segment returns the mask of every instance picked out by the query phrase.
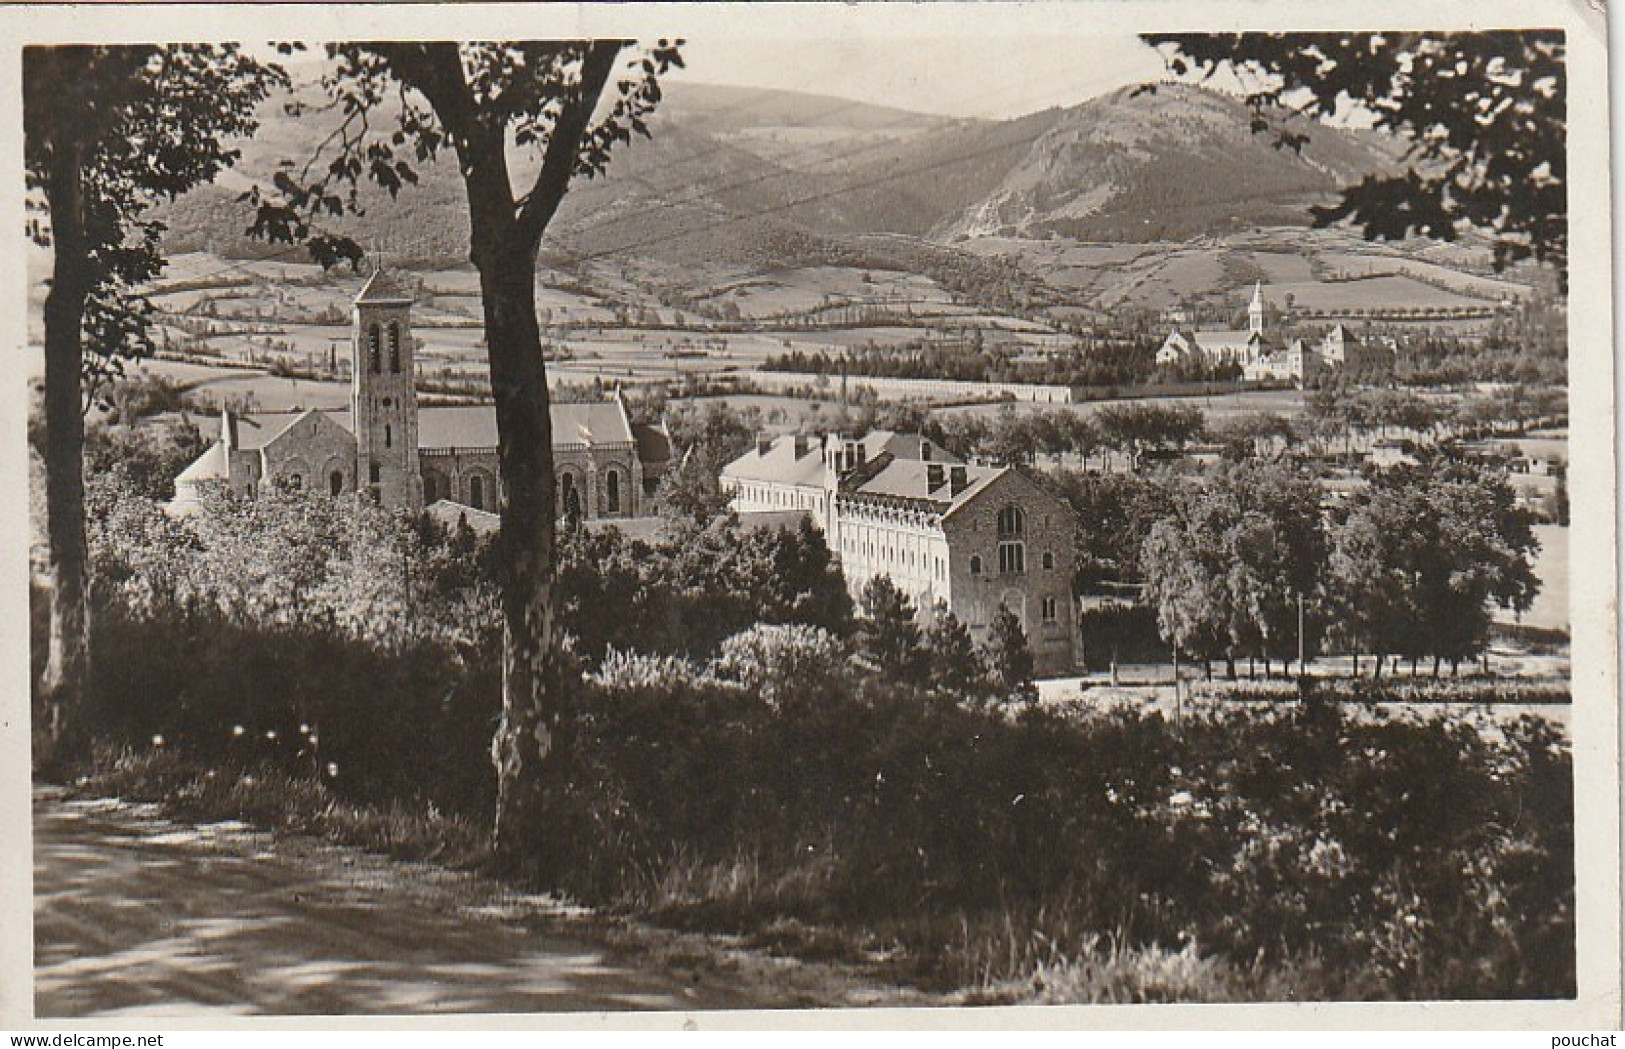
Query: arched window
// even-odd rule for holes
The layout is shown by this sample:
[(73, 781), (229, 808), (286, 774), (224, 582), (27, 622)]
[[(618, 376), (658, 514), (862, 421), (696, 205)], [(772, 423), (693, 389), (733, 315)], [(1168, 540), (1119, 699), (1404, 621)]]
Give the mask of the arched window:
[(575, 484), (575, 477), (569, 473), (565, 473), (561, 479), (560, 506), (563, 515), (567, 518), (580, 518), (582, 514), (580, 494)]
[(334, 496), (340, 495), (343, 491), (345, 481), (343, 472), (340, 470), (333, 470), (330, 475), (330, 494)]
[(380, 326), (376, 323), (372, 323), (368, 329), (367, 342), (369, 368), (371, 372), (376, 373), (380, 372)]
[(399, 323), (391, 322), (388, 329), (390, 367), (391, 373), (399, 373), (401, 369), (400, 338), (400, 332)]
[(620, 513), (619, 472), (612, 469), (607, 473), (606, 482), (606, 501), (607, 511), (611, 513)]
[(1018, 506), (1010, 505), (1000, 510), (997, 520), (998, 535), (1001, 539), (1009, 537), (1018, 537), (1024, 534), (1024, 516), (1022, 511)]
[(301, 490), (303, 487), (303, 476), (298, 473), (289, 474), (288, 481), (289, 486), (294, 490)]
[(982, 561), (979, 555), (974, 555), (970, 558), (969, 565), (969, 570), (971, 575), (975, 576), (981, 574), (982, 568)]
[(469, 492), (470, 505), (477, 509), (484, 509), (484, 489), (483, 478), (477, 474), (470, 477)]

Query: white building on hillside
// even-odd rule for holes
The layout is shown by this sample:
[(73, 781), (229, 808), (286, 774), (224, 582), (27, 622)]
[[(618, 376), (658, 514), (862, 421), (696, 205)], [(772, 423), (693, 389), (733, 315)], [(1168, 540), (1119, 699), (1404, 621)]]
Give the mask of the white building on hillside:
[(1245, 368), (1276, 348), (1265, 331), (1266, 310), (1261, 283), (1257, 283), (1248, 310), (1248, 327), (1244, 329), (1200, 329), (1188, 332), (1177, 328), (1169, 334), (1155, 356), (1158, 365), (1190, 364), (1196, 361), (1206, 366), (1239, 365)]

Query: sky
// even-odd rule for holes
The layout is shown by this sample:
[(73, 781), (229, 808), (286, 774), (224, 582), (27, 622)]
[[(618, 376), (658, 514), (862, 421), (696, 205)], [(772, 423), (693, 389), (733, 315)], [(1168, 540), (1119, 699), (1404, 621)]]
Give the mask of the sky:
[(803, 91), (953, 117), (1009, 118), (1056, 106), (1070, 106), (1122, 86), (1157, 79), (1166, 73), (1157, 53), (1132, 36), (1019, 36), (887, 37), (867, 34), (827, 38), (812, 46), (771, 39), (744, 39), (697, 35), (688, 39), (683, 53), (687, 69), (676, 76), (695, 82)]

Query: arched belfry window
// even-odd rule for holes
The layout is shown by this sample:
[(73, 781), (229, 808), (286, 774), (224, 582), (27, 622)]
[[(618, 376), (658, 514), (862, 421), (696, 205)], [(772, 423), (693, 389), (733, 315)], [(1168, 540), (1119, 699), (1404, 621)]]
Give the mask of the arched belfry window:
[(400, 336), (399, 323), (391, 322), (388, 329), (390, 367), (391, 373), (399, 373), (401, 369)]
[(367, 342), (369, 368), (371, 372), (376, 373), (380, 372), (380, 327), (376, 322), (368, 327)]
[(999, 570), (1001, 574), (1020, 574), (1025, 572), (1024, 543), (1021, 539), (1024, 532), (1024, 514), (1018, 506), (1009, 505), (1000, 510), (997, 520)]

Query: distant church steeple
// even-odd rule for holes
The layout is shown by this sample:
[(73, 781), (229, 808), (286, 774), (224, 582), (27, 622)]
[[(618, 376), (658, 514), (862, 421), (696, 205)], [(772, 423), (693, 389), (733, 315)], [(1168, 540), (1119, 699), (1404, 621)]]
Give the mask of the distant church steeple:
[(1264, 330), (1265, 314), (1265, 308), (1262, 293), (1261, 281), (1255, 283), (1254, 294), (1248, 308), (1249, 330), (1251, 334), (1262, 335)]
[(423, 488), (418, 456), (418, 422), (414, 380), (415, 366), (410, 324), (411, 295), (391, 281), (381, 268), (376, 268), (353, 303), (352, 416), (357, 454), (357, 489), (371, 494), (383, 506), (419, 511), (423, 506)]

